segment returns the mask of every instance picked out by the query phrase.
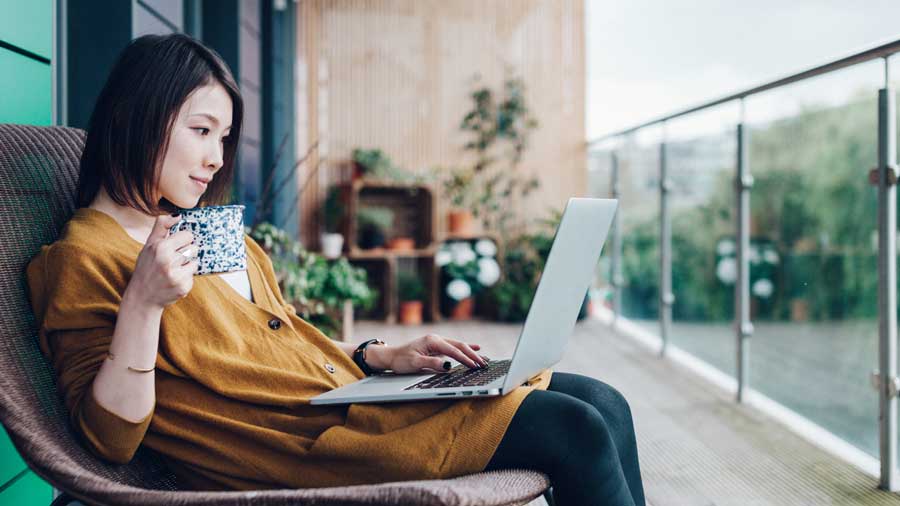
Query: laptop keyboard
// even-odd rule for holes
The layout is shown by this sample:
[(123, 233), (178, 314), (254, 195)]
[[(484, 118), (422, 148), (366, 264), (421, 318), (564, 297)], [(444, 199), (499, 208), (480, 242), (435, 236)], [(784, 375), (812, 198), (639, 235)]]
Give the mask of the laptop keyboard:
[(438, 373), (415, 384), (404, 389), (407, 390), (473, 386), (480, 386), (485, 385), (507, 374), (510, 364), (510, 360), (489, 361), (486, 367), (478, 369), (471, 369), (463, 365), (459, 365), (447, 373)]

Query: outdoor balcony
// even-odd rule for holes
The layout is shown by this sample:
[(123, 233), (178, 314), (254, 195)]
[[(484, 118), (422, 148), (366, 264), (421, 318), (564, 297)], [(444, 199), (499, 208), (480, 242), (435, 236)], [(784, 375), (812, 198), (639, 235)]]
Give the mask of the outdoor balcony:
[[(773, 417), (751, 405), (735, 403), (733, 390), (713, 386), (693, 369), (659, 357), (659, 342), (636, 334), (632, 328), (613, 325), (609, 311), (601, 310), (592, 317), (577, 324), (562, 360), (553, 370), (589, 375), (613, 385), (629, 399), (633, 413), (647, 498), (652, 506), (845, 505), (900, 505), (900, 496), (878, 489), (878, 479), (817, 446)], [(388, 325), (364, 321), (356, 327), (359, 336), (383, 336), (387, 342), (404, 342), (425, 333), (461, 338), (480, 344), (488, 357), (508, 357), (513, 353), (520, 325), (469, 321), (413, 326)], [(532, 505), (544, 504), (542, 499)]]
[[(381, 338), (395, 344), (430, 332), (480, 343), (491, 358), (512, 355), (520, 325), (489, 321), (480, 307), (474, 320), (450, 321), (457, 303), (444, 295), (452, 275), (439, 261), (446, 243), (490, 239), (505, 280), (512, 269), (502, 259), (523, 245), (507, 238), (532, 232), (572, 195), (619, 199), (619, 211), (590, 292), (590, 317), (578, 323), (557, 370), (590, 375), (621, 389), (632, 405), (647, 496), (653, 506), (900, 504), (897, 458), (896, 337), (896, 95), (900, 41), (896, 39), (717, 99), (702, 93), (705, 102), (589, 141), (591, 119), (614, 116), (627, 107), (614, 88), (592, 91), (590, 66), (602, 56), (636, 60), (660, 86), (670, 86), (665, 70), (646, 65), (637, 54), (638, 44), (591, 45), (590, 39), (610, 27), (594, 24), (615, 17), (592, 2), (551, 0), (508, 2), (473, 0), (346, 1), (298, 0), (80, 2), (42, 0), (32, 9), (0, 8), (10, 20), (0, 34), (0, 88), (16, 99), (0, 103), (0, 122), (85, 128), (93, 101), (117, 51), (142, 33), (189, 33), (217, 50), (232, 68), (245, 100), (246, 115), (233, 196), (247, 207), (246, 225), (266, 223), (317, 260), (318, 275), (344, 260), (369, 269), (366, 282), (382, 295), (375, 308), (356, 308), (356, 327), (335, 328), (336, 315), (354, 315), (345, 298), (317, 292), (309, 305), (303, 287), (282, 285), (283, 293), (302, 312), (327, 299), (341, 299), (317, 325), (337, 339)], [(486, 180), (447, 190), (447, 174), (466, 174), (502, 151), (498, 172), (538, 182), (535, 192), (489, 202), (512, 212), (519, 228), (494, 222), (473, 233), (449, 233), (451, 207), (475, 207)], [(470, 149), (488, 132), (464, 120), (485, 111), (476, 98), (487, 89), (499, 103), (512, 88), (520, 127), (504, 140), (531, 135), (520, 151)], [(1, 433), (0, 456), (8, 471), (0, 482), (0, 504), (20, 496), (41, 504), (51, 501), (50, 485), (33, 474)], [(680, 24), (674, 41), (646, 30), (651, 17), (671, 14), (663, 1), (622, 30), (657, 46), (691, 41)], [(396, 325), (400, 303), (415, 292), (426, 301), (424, 324)], [(434, 169), (439, 174), (414, 201), (391, 200)], [(356, 225), (379, 227), (383, 244), (362, 249)], [(328, 199), (334, 189), (348, 188), (347, 206), (335, 220)], [(275, 265), (283, 280), (301, 272), (300, 254)], [(323, 232), (343, 232), (344, 248), (325, 256)], [(369, 213), (366, 223), (356, 209), (364, 206), (390, 208), (389, 226)], [(602, 92), (613, 106), (594, 114), (588, 96)], [(373, 163), (370, 181), (354, 179), (366, 159)], [(403, 234), (413, 249), (382, 249)], [(522, 319), (529, 306), (521, 303), (501, 319)], [(541, 229), (544, 247), (552, 237), (552, 227)]]

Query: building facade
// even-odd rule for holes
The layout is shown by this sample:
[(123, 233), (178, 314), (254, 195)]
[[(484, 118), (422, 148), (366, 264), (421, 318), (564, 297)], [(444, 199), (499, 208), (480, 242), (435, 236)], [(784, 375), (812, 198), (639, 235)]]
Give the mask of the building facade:
[[(281, 137), (293, 121), (293, 32), (296, 4), (291, 1), (241, 0), (30, 0), (26, 2), (0, 1), (0, 122), (45, 126), (54, 125), (86, 128), (95, 101), (118, 54), (132, 39), (146, 34), (187, 33), (202, 40), (221, 54), (232, 70), (241, 88), (245, 103), (243, 131), (233, 189), (233, 201), (247, 206), (245, 220), (248, 224), (257, 218), (275, 222), (296, 236), (299, 232), (295, 218), (293, 227), (279, 218), (288, 214), (282, 200), (291, 196), (283, 194), (258, 217), (261, 190), (271, 171), (275, 180), (284, 180), (293, 157), (293, 142), (285, 143), (279, 156), (275, 156), (280, 144), (272, 139)], [(0, 428), (0, 504), (48, 504), (52, 499), (51, 487), (31, 472), (13, 447), (5, 431)]]

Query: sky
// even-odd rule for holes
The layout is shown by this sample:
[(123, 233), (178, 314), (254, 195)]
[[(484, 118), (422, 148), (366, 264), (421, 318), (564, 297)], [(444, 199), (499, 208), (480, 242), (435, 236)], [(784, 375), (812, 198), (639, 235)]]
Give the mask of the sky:
[[(900, 37), (900, 0), (863, 0), (851, 1), (821, 0), (756, 0), (752, 2), (730, 0), (585, 0), (587, 57), (587, 139), (591, 139), (807, 68)], [(747, 101), (747, 113), (761, 118), (778, 110), (783, 112), (809, 102), (838, 102), (861, 90), (876, 89), (883, 80), (883, 62), (873, 62), (814, 81)], [(900, 54), (892, 58), (892, 79), (900, 79)], [(733, 118), (736, 105), (723, 114)]]

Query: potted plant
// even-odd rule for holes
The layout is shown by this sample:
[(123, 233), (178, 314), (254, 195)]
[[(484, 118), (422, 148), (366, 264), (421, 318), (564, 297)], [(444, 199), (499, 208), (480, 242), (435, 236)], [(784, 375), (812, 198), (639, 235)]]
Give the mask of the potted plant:
[(453, 241), (443, 244), (436, 256), (436, 263), (441, 269), (441, 279), (444, 290), (441, 298), (442, 308), (454, 320), (470, 319), (474, 311), (475, 297), (484, 290), (494, 285), (500, 279), (500, 268), (495, 258), (497, 250), (496, 245), (489, 239), (478, 239), (473, 245), (471, 241)]
[(447, 216), (449, 234), (457, 236), (466, 236), (475, 234), (474, 226), (475, 222), (473, 212), (468, 208), (471, 204), (470, 199), (472, 194), (473, 172), (458, 167), (448, 169), (438, 168), (437, 171), (446, 173), (447, 177), (442, 181), (442, 186), (451, 206)]
[[(553, 209), (549, 217), (539, 220), (540, 229), (532, 234), (522, 234), (510, 240), (506, 247), (504, 258), (504, 277), (486, 292), (485, 302), (489, 307), (491, 315), (501, 321), (517, 322), (524, 321), (527, 316), (539, 280), (553, 243), (555, 230), (561, 220), (562, 212)], [(579, 321), (588, 315), (589, 291), (585, 295), (578, 316)]]
[(807, 321), (811, 319), (813, 311), (810, 304), (821, 269), (820, 256), (816, 251), (797, 248), (787, 256), (784, 272), (786, 289), (789, 301), (788, 306), (790, 321)]
[[(473, 226), (467, 222), (475, 218), (480, 219), (483, 230), (496, 230), (503, 232), (509, 228), (508, 222), (516, 216), (508, 201), (516, 197), (524, 198), (540, 185), (537, 177), (525, 177), (518, 170), (531, 133), (538, 125), (525, 102), (523, 80), (513, 77), (507, 77), (501, 94), (486, 86), (478, 86), (471, 93), (472, 109), (466, 113), (459, 128), (470, 137), (463, 149), (474, 154), (474, 163), (469, 166), (435, 170), (442, 183), (445, 194), (453, 208), (448, 216), (448, 224), (452, 234), (471, 235)], [(458, 213), (462, 209), (467, 209), (469, 213)]]
[(531, 304), (540, 271), (540, 259), (531, 242), (527, 236), (520, 236), (513, 239), (507, 244), (504, 261), (505, 270), (503, 279), (488, 291), (485, 298), (488, 305), (491, 316), (500, 321), (516, 322), (524, 321)]
[[(310, 307), (309, 303), (294, 304), (300, 314), (309, 314), (310, 322), (320, 328), (329, 324), (344, 342), (352, 336), (352, 308), (356, 306), (370, 309), (376, 297), (375, 291), (368, 286), (365, 270), (354, 266), (345, 258), (330, 261), (318, 256), (310, 255), (303, 264), (306, 276), (306, 293), (304, 294), (308, 301), (320, 302), (323, 307)], [(333, 324), (338, 321), (342, 322), (339, 327)]]
[(412, 272), (403, 271), (398, 274), (398, 296), (400, 300), (400, 323), (407, 325), (417, 325), (422, 323), (423, 319), (423, 303), (425, 292), (424, 284), (416, 274)]
[(364, 178), (377, 178), (379, 175), (389, 171), (392, 164), (389, 158), (379, 149), (369, 149), (355, 148), (352, 152), (352, 159), (354, 163), (354, 180)]
[(474, 297), (479, 286), (477, 282), (477, 262), (473, 259), (461, 264), (453, 263), (446, 265), (442, 272), (447, 280), (445, 284), (445, 293), (451, 302), (449, 312), (451, 319), (456, 320), (467, 320), (471, 318), (474, 310)]
[(329, 190), (322, 207), (322, 215), (325, 232), (321, 235), (321, 241), (322, 253), (326, 258), (333, 259), (340, 257), (343, 249), (344, 237), (340, 232), (344, 209), (341, 199), (341, 189), (337, 186), (333, 186)]
[(359, 208), (357, 215), (357, 243), (361, 249), (371, 249), (384, 246), (388, 233), (393, 228), (394, 212), (390, 209), (385, 207), (371, 206)]
[(344, 258), (334, 261), (330, 261), (321, 256), (307, 251), (297, 242), (291, 239), (286, 232), (268, 223), (264, 222), (244, 230), (264, 248), (271, 259), (279, 286), (286, 301), (293, 305), (298, 314), (327, 335), (344, 340), (352, 334), (352, 308), (356, 306), (368, 308), (374, 303), (377, 293), (367, 285), (367, 276), (364, 269), (354, 267)]
[(394, 164), (390, 158), (380, 149), (369, 149), (355, 148), (352, 152), (352, 157), (354, 164), (354, 171), (353, 176), (354, 180), (363, 178), (368, 179), (387, 181), (410, 182), (419, 179), (408, 171)]
[(414, 238), (406, 236), (398, 236), (393, 238), (389, 241), (387, 245), (388, 249), (396, 251), (411, 251), (415, 249), (415, 242)]

